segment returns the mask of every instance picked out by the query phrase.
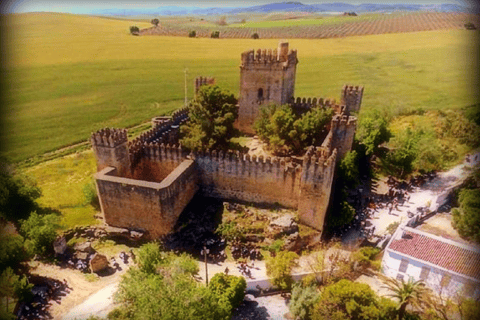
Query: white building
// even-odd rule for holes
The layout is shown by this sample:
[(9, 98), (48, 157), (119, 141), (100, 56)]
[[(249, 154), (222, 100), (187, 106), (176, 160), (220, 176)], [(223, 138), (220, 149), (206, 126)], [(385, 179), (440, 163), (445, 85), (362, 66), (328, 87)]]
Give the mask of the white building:
[(407, 227), (399, 227), (386, 247), (382, 263), (382, 272), (390, 277), (407, 281), (411, 276), (415, 281), (421, 279), (437, 293), (453, 296), (457, 293), (476, 298), (480, 298), (480, 252), (479, 248), (466, 245), (441, 237)]

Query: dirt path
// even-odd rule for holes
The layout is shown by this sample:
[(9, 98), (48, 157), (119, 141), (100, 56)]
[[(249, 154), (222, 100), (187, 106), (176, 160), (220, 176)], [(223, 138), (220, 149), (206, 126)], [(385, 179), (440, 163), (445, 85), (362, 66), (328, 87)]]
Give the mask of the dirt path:
[(108, 286), (119, 282), (122, 274), (124, 274), (129, 267), (120, 262), (121, 271), (118, 271), (109, 276), (102, 277), (98, 277), (98, 280), (92, 282), (88, 281), (86, 275), (80, 271), (67, 268), (63, 268), (53, 265), (40, 264), (31, 271), (32, 274), (56, 279), (62, 281), (65, 279), (72, 290), (65, 296), (61, 298), (60, 303), (52, 302), (52, 305), (49, 309), (51, 316), (55, 319), (61, 319), (73, 308), (81, 304), (90, 296), (96, 292)]

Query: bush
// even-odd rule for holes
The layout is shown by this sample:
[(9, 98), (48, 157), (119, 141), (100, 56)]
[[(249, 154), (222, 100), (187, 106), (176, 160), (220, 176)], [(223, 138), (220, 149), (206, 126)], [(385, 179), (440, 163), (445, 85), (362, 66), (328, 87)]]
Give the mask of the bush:
[(298, 265), (296, 261), (299, 257), (296, 253), (288, 251), (280, 251), (275, 257), (267, 258), (266, 265), (267, 275), (272, 278), (272, 284), (282, 290), (291, 290), (293, 279), (290, 273), (294, 267)]
[(464, 27), (468, 30), (476, 30), (476, 29), (475, 25), (471, 22), (467, 22), (469, 23), (464, 24)]
[(0, 251), (0, 273), (8, 267), (17, 268), (22, 261), (28, 260), (31, 256), (30, 252), (28, 252), (24, 246), (24, 238), (17, 234), (0, 234), (0, 244), (1, 242)]
[(34, 253), (37, 254), (44, 255), (53, 251), (53, 243), (57, 236), (56, 230), (60, 228), (59, 224), (59, 217), (55, 214), (40, 215), (35, 212), (33, 212), (27, 220), (20, 220), (21, 225), (20, 232), (26, 239), (26, 247)]
[(291, 295), (291, 299), (288, 305), (290, 311), (295, 318), (305, 320), (310, 320), (314, 307), (318, 301), (320, 297), (320, 295), (317, 289), (314, 285), (304, 286), (299, 282), (293, 286)]
[(395, 303), (391, 300), (384, 298), (379, 298), (376, 294), (367, 284), (357, 283), (343, 279), (336, 283), (325, 287), (318, 302), (315, 307), (311, 318), (316, 320), (327, 319), (337, 320), (344, 319), (353, 319), (357, 320), (370, 319), (392, 319), (396, 318)]
[(211, 34), (211, 38), (219, 38), (220, 34), (220, 32), (218, 31), (213, 31)]
[(96, 210), (100, 210), (100, 205), (99, 198), (97, 194), (97, 191), (95, 181), (92, 179), (91, 181), (86, 183), (83, 187), (83, 192), (85, 199), (85, 204), (93, 206)]
[(452, 209), (453, 217), (452, 225), (462, 237), (473, 240), (480, 244), (480, 189), (462, 189), (459, 194), (458, 200), (460, 207)]
[(251, 39), (259, 39), (259, 37), (258, 33), (253, 33), (251, 37), (253, 38)]
[(397, 222), (393, 222), (387, 226), (386, 230), (389, 234), (393, 235), (397, 229), (400, 224), (400, 223), (398, 220)]
[(149, 244), (142, 245), (139, 249), (136, 258), (138, 262), (138, 266), (141, 271), (148, 274), (154, 274), (158, 266), (163, 259), (161, 250), (158, 244), (154, 243), (147, 243)]
[(197, 31), (193, 30), (189, 32), (188, 36), (191, 38), (195, 38), (196, 36), (196, 32)]
[(140, 30), (137, 26), (130, 26), (130, 33), (133, 35), (138, 35)]
[(217, 24), (221, 26), (225, 26), (227, 25), (226, 18), (227, 17), (223, 16), (217, 21)]
[(353, 260), (357, 262), (361, 267), (365, 268), (369, 268), (373, 266), (372, 263), (381, 250), (379, 248), (371, 247), (363, 247), (353, 253)]
[(159, 22), (159, 19), (155, 18), (156, 19), (152, 19), (151, 22), (153, 25), (158, 26)]
[(227, 314), (229, 314), (241, 304), (245, 296), (245, 292), (247, 285), (244, 277), (239, 276), (227, 275), (223, 273), (216, 273), (212, 278), (208, 285), (209, 290), (213, 292), (218, 298), (219, 304), (223, 306)]
[(243, 228), (239, 227), (236, 222), (231, 222), (227, 223), (222, 223), (217, 227), (216, 232), (218, 234), (228, 241), (232, 241), (234, 240), (241, 239), (243, 236), (244, 232)]

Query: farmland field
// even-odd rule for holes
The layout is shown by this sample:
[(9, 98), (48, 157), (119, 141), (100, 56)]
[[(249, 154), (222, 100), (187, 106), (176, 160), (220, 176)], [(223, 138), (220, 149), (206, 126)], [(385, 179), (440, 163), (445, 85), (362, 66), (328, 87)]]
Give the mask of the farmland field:
[(295, 19), (275, 20), (259, 20), (242, 23), (235, 23), (225, 26), (208, 24), (204, 21), (196, 26), (189, 22), (180, 24), (166, 21), (162, 21), (159, 26), (142, 29), (139, 35), (154, 35), (187, 36), (190, 30), (196, 30), (196, 37), (209, 37), (213, 30), (220, 31), (220, 38), (251, 38), (255, 32), (261, 39), (278, 38), (294, 38), (317, 39), (332, 38), (363, 35), (393, 33), (412, 32), (447, 29), (464, 29), (465, 22), (474, 22), (478, 25), (478, 16), (455, 13), (423, 12), (414, 13), (372, 14), (364, 14), (357, 16), (339, 16), (295, 17)]
[[(201, 75), (216, 77), (219, 85), (238, 95), (240, 53), (251, 48), (275, 48), (279, 41), (275, 39), (219, 39), (175, 37), (136, 37), (129, 34), (128, 28), (133, 24), (145, 29), (151, 24), (125, 20), (63, 14), (32, 13), (7, 16), (2, 27), (7, 30), (8, 59), (3, 66), (4, 77), (9, 85), (5, 99), (8, 111), (4, 116), (5, 129), (1, 135), (6, 147), (4, 155), (16, 162), (87, 139), (91, 132), (105, 126), (127, 127), (144, 122), (156, 115), (166, 114), (183, 105), (184, 79), (184, 68), (188, 68), (189, 99), (192, 95), (192, 85), (195, 77)], [(340, 89), (344, 83), (365, 85), (363, 108), (382, 108), (398, 110), (420, 107), (427, 109), (459, 108), (479, 102), (477, 77), (478, 59), (472, 59), (472, 55), (478, 48), (477, 31), (457, 30), (440, 30), (436, 31), (361, 36), (331, 39), (290, 39), (290, 47), (298, 50), (299, 64), (297, 69), (296, 96), (327, 97), (339, 98)]]

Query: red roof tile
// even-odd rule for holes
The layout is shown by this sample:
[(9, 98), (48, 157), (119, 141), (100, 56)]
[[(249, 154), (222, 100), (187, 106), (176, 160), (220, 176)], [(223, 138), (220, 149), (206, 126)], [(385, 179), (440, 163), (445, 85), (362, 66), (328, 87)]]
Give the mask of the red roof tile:
[(390, 244), (389, 248), (396, 251), (433, 264), (458, 273), (480, 280), (480, 253), (472, 250), (417, 233), (409, 231), (405, 231), (405, 236), (399, 239), (394, 239)]

